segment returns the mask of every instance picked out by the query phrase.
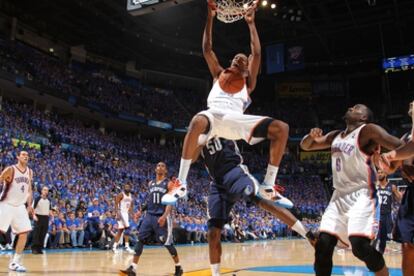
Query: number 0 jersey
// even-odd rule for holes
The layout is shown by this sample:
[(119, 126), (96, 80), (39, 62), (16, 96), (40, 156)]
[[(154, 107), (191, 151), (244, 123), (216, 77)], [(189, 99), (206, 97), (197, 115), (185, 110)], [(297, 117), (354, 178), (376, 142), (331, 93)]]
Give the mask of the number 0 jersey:
[(359, 135), (365, 124), (364, 124), (345, 136), (344, 135), (344, 131), (337, 135), (334, 140), (331, 147), (332, 167), (333, 179), (333, 186), (338, 192), (349, 193), (362, 188), (368, 188), (372, 189), (371, 191), (375, 190), (376, 172), (375, 166), (371, 160), (371, 157), (362, 152), (359, 146)]

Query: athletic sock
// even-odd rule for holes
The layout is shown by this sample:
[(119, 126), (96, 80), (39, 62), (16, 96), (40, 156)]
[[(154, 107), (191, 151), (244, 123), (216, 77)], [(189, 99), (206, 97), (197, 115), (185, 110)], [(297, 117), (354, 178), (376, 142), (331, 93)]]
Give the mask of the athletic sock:
[(129, 242), (127, 243), (125, 243), (125, 247), (128, 248), (129, 248)]
[(211, 264), (210, 267), (211, 265), (211, 270), (212, 276), (219, 276), (220, 274), (220, 263), (216, 263), (218, 264)]
[(174, 265), (177, 267), (181, 267), (181, 264), (179, 262)]
[(192, 160), (190, 159), (185, 159), (181, 158), (180, 164), (179, 175), (178, 173), (178, 178), (183, 185), (186, 185), (186, 181), (191, 164)]
[(267, 171), (264, 180), (264, 184), (269, 186), (273, 186), (275, 183), (279, 167), (278, 167), (268, 164)]
[(117, 248), (118, 244), (117, 242), (114, 242), (113, 247), (115, 250)]
[(306, 235), (307, 231), (301, 222), (302, 221), (297, 220), (295, 224), (291, 227), (292, 229), (293, 230), (299, 234), (306, 239), (307, 238)]
[(15, 263), (20, 264), (21, 260), (21, 254), (19, 254), (15, 253), (13, 257), (12, 262)]

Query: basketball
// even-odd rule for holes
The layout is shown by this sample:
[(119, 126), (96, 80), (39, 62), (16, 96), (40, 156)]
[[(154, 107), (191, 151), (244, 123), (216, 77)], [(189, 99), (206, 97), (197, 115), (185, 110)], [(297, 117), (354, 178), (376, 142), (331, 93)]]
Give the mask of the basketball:
[(239, 92), (242, 90), (245, 84), (245, 79), (241, 73), (228, 69), (226, 69), (220, 74), (219, 79), (219, 84), (222, 89), (227, 93), (232, 94)]

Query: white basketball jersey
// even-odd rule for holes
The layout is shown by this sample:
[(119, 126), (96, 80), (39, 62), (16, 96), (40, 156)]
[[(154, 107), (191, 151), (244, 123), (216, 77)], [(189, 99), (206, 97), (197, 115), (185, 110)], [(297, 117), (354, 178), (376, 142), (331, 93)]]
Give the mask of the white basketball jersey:
[(226, 92), (221, 88), (218, 79), (213, 85), (208, 97), (207, 102), (208, 108), (212, 110), (217, 111), (221, 113), (234, 113), (243, 114), (244, 112), (250, 104), (251, 100), (248, 93), (246, 83), (243, 87), (242, 90), (236, 93), (231, 94)]
[(25, 171), (23, 172), (18, 169), (17, 166), (12, 166), (14, 172), (12, 181), (6, 185), (1, 194), (0, 199), (4, 202), (14, 206), (18, 206), (23, 205), (26, 203), (29, 196), (29, 187), (31, 179), (31, 170), (27, 167)]
[(374, 187), (376, 179), (376, 170), (374, 165), (371, 161), (371, 157), (361, 151), (358, 141), (360, 132), (365, 125), (362, 125), (344, 137), (344, 131), (337, 135), (332, 144), (331, 151), (332, 161), (333, 183), (334, 188), (340, 192), (344, 192), (346, 193), (355, 191), (362, 188), (370, 188)]
[(131, 192), (128, 197), (123, 191), (123, 197), (121, 201), (120, 202), (120, 211), (128, 213), (131, 205), (132, 199)]

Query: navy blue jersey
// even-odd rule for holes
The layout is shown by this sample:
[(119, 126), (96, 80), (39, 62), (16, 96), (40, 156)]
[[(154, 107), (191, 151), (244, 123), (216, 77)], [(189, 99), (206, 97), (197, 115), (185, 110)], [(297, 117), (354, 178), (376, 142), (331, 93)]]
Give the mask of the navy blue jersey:
[(166, 206), (161, 204), (161, 200), (162, 196), (166, 194), (168, 191), (168, 182), (169, 182), (168, 178), (165, 178), (164, 180), (157, 184), (156, 181), (151, 181), (149, 185), (149, 192), (147, 200), (147, 212), (152, 215), (163, 215)]
[(380, 205), (380, 210), (381, 215), (391, 214), (392, 204), (392, 197), (393, 195), (392, 190), (392, 186), (393, 185), (389, 184), (384, 188), (383, 188), (380, 186), (378, 186), (377, 192), (378, 198)]
[(216, 137), (209, 140), (207, 144), (202, 149), (201, 155), (205, 162), (206, 167), (210, 175), (216, 182), (221, 180), (225, 174), (237, 166), (242, 164), (243, 160), (236, 143), (234, 141)]

